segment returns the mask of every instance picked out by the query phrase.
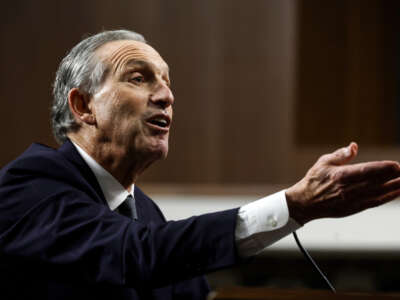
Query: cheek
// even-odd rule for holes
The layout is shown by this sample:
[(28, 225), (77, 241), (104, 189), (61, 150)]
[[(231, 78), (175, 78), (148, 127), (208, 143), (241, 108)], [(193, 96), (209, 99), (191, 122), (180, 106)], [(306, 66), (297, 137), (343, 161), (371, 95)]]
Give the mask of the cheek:
[(116, 93), (110, 92), (106, 93), (101, 93), (98, 97), (94, 98), (94, 108), (98, 127), (101, 128), (105, 126), (106, 126), (113, 120), (113, 116), (115, 116), (115, 111), (117, 107), (115, 104), (117, 101)]
[(97, 111), (98, 121), (108, 126), (116, 128), (126, 128), (131, 126), (140, 121), (142, 115), (145, 110), (144, 102), (136, 98), (130, 97), (130, 95), (121, 91), (116, 91), (107, 95), (103, 95), (102, 99), (98, 99), (97, 107)]

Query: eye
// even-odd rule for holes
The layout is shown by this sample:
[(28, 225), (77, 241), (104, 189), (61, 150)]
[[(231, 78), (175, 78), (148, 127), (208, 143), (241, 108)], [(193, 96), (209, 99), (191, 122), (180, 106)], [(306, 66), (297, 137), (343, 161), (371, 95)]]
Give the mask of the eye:
[(143, 83), (145, 81), (145, 77), (141, 74), (139, 73), (135, 73), (130, 77), (129, 81), (136, 83)]

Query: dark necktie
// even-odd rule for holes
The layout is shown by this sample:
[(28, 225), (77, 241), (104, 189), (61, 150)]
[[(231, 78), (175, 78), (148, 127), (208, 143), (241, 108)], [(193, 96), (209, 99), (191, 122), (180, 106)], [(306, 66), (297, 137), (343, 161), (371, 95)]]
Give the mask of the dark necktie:
[(125, 200), (118, 208), (118, 210), (120, 214), (133, 219), (137, 219), (137, 214), (135, 202), (134, 196), (133, 198), (131, 194), (129, 194)]

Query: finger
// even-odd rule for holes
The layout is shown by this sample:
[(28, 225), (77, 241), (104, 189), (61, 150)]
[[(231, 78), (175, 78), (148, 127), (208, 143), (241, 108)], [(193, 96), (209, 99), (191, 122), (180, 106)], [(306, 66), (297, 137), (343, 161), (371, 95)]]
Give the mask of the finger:
[(342, 200), (344, 201), (340, 207), (338, 211), (337, 216), (345, 216), (353, 214), (364, 210), (370, 208), (378, 206), (386, 203), (395, 199), (400, 196), (400, 177), (393, 180), (384, 184), (374, 186), (356, 190), (350, 191), (352, 192), (346, 191), (343, 195)]
[(394, 200), (399, 197), (400, 197), (400, 189), (398, 189), (391, 192), (387, 193), (384, 194), (379, 197), (372, 198), (367, 204), (368, 206), (365, 208), (370, 208), (378, 206), (389, 202)]
[(335, 175), (340, 182), (346, 184), (358, 182), (368, 182), (372, 184), (385, 182), (400, 176), (400, 166), (398, 162), (392, 161), (377, 161), (373, 162), (369, 162), (350, 165), (340, 167), (336, 170)]
[(386, 194), (390, 193), (395, 192), (400, 189), (400, 179), (399, 177), (383, 183), (376, 184), (372, 184), (369, 182), (364, 182), (353, 184), (345, 189), (343, 194), (346, 199), (351, 199), (378, 198)]
[(342, 165), (347, 163), (351, 160), (357, 155), (358, 151), (358, 146), (356, 143), (352, 142), (346, 147), (341, 148), (337, 150), (332, 153), (328, 154), (325, 155), (320, 158), (320, 161), (329, 164), (338, 165)]
[(390, 194), (399, 190), (400, 190), (400, 178), (397, 178), (386, 182), (382, 184), (371, 188), (369, 192), (367, 191), (368, 192), (370, 196), (381, 197), (385, 195), (386, 194)]
[(395, 190), (395, 191), (388, 193), (380, 197), (374, 206), (377, 206), (391, 201), (396, 199), (396, 198), (400, 197), (400, 190)]

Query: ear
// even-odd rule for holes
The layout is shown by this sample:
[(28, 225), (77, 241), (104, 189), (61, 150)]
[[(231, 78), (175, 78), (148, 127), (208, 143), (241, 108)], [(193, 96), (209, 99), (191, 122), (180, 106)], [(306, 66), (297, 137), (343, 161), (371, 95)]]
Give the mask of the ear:
[(68, 101), (70, 110), (75, 117), (79, 120), (89, 125), (94, 125), (96, 122), (95, 117), (91, 109), (90, 104), (91, 100), (87, 94), (83, 93), (77, 88), (74, 88), (69, 91), (68, 96)]

